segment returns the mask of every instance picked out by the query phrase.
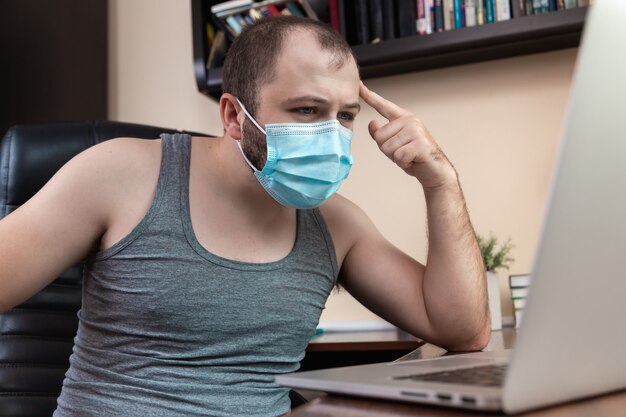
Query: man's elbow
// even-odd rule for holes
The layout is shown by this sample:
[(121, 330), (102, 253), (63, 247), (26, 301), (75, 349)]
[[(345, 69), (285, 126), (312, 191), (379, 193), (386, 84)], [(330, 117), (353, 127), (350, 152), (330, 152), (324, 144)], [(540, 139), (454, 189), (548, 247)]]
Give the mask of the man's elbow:
[(486, 321), (483, 325), (463, 337), (442, 345), (442, 347), (449, 351), (466, 352), (483, 350), (489, 343), (491, 336), (491, 327), (489, 321)]

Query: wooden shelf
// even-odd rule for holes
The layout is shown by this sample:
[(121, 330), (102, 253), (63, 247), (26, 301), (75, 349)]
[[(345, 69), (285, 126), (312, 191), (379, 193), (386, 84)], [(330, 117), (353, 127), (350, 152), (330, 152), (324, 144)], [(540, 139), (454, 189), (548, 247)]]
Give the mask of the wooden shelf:
[[(435, 33), (425, 36), (411, 36), (373, 44), (352, 46), (360, 67), (362, 79), (371, 78), (511, 57), (528, 54), (574, 47), (579, 45), (588, 6), (574, 9), (524, 17), (473, 27)], [(221, 93), (221, 68), (206, 70), (205, 64), (208, 53), (204, 31), (204, 19), (208, 17), (209, 0), (192, 0), (193, 37), (194, 41), (194, 64), (198, 89), (206, 95), (218, 100)]]

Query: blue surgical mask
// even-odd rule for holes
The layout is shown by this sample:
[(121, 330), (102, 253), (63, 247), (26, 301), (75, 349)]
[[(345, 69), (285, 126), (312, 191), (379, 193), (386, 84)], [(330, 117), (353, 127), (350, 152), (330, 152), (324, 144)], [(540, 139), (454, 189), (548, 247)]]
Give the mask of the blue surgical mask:
[(291, 123), (267, 124), (265, 131), (248, 112), (243, 104), (237, 99), (242, 109), (251, 122), (266, 136), (267, 160), (262, 170), (258, 170), (246, 157), (239, 141), (237, 143), (245, 160), (253, 170), (256, 178), (266, 191), (278, 202), (284, 206), (301, 209), (308, 209), (318, 207), (334, 194), (348, 175), (353, 162), (350, 151), (352, 132), (335, 120), (316, 123)]

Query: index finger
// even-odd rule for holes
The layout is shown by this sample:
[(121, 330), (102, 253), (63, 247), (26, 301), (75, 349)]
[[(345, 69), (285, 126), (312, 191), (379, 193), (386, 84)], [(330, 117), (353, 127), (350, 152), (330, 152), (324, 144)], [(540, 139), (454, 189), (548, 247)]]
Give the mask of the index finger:
[(359, 94), (361, 98), (381, 115), (390, 121), (394, 120), (407, 114), (408, 112), (395, 104), (367, 88), (361, 80)]

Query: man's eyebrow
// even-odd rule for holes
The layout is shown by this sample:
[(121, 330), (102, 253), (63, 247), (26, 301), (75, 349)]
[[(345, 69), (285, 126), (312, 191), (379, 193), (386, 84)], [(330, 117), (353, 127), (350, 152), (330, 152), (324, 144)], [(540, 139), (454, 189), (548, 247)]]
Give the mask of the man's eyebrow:
[(353, 103), (347, 104), (343, 106), (345, 108), (356, 109), (356, 112), (360, 112), (361, 107), (359, 103), (357, 102)]
[[(329, 101), (326, 99), (321, 97), (309, 95), (302, 96), (292, 97), (285, 100), (284, 103), (288, 105), (294, 105), (300, 103), (309, 103), (324, 104), (328, 104)], [(356, 109), (357, 112), (360, 111), (361, 105), (357, 102), (351, 103), (343, 105), (342, 108)]]

